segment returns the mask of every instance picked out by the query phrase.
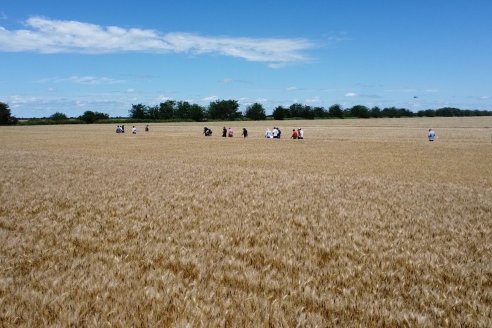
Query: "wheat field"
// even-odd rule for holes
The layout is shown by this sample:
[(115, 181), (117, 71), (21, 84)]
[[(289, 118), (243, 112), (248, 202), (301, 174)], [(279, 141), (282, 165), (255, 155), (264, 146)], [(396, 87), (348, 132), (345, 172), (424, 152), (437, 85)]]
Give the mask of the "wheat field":
[[(151, 124), (148, 134), (139, 123), (137, 133), (115, 134), (115, 125), (80, 125), (0, 127), (0, 327), (76, 326), (93, 327), (372, 327), (492, 327), (492, 117), (475, 118), (434, 118), (294, 121), (227, 122), (235, 131), (235, 138), (221, 138), (222, 122)], [(282, 139), (264, 139), (263, 132), (276, 125), (282, 129)], [(303, 127), (305, 140), (289, 140), (291, 129)], [(433, 143), (427, 141), (426, 132), (432, 126), (439, 138)], [(211, 138), (202, 136), (203, 126), (208, 124), (215, 133)], [(248, 139), (240, 137), (242, 126), (249, 129)]]

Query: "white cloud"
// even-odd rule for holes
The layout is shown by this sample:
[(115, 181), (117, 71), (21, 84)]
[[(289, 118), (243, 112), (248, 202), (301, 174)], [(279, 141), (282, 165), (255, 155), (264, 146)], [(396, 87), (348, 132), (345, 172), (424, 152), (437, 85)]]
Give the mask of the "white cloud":
[(349, 92), (345, 94), (345, 97), (356, 97), (357, 95), (357, 94), (353, 92)]
[(481, 100), (485, 100), (491, 98), (488, 96), (483, 96), (479, 97)]
[(39, 83), (64, 83), (69, 82), (77, 84), (94, 85), (103, 85), (123, 83), (126, 81), (122, 80), (119, 80), (111, 78), (105, 77), (83, 76), (71, 76), (69, 77), (63, 77), (47, 78), (36, 81)]
[(289, 91), (297, 91), (300, 89), (298, 87), (292, 86), (291, 87), (287, 87), (286, 90)]
[(270, 67), (276, 68), (291, 62), (303, 62), (309, 59), (302, 53), (315, 46), (307, 39), (299, 39), (254, 38), (212, 37), (202, 36), (190, 33), (183, 33), (173, 32), (164, 34), (158, 31), (133, 28), (126, 29), (114, 26), (103, 26), (82, 22), (74, 21), (52, 20), (40, 17), (31, 17), (26, 22), (26, 29), (14, 30), (0, 29), (0, 51), (11, 52), (68, 53), (97, 54), (129, 52), (164, 53), (184, 53), (203, 54), (208, 53), (240, 58), (250, 61), (269, 63)]
[(306, 103), (310, 104), (314, 104), (319, 103), (321, 102), (320, 98), (317, 96), (315, 97), (306, 99)]
[(125, 82), (121, 80), (116, 80), (111, 78), (103, 77), (83, 76), (72, 76), (68, 78), (68, 81), (78, 84), (96, 85), (107, 84), (115, 84)]
[(202, 101), (206, 101), (211, 102), (215, 101), (219, 98), (216, 96), (208, 96), (210, 97), (206, 97), (202, 99)]

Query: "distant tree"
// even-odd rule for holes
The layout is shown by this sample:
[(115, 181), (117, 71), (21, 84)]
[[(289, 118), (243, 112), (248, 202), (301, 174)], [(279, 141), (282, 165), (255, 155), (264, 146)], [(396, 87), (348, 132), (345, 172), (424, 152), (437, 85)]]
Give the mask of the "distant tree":
[(238, 111), (239, 105), (236, 100), (216, 100), (218, 101), (210, 102), (208, 110), (208, 114), (211, 119), (224, 120), (233, 120), (242, 116), (242, 114)]
[(160, 115), (159, 106), (155, 105), (157, 106), (145, 106), (144, 113), (144, 117), (141, 118), (148, 118), (154, 120), (160, 119), (159, 118)]
[(264, 120), (266, 119), (266, 115), (265, 110), (262, 105), (258, 103), (254, 103), (254, 104), (247, 107), (245, 113), (245, 117), (246, 117), (252, 120)]
[(56, 121), (59, 121), (68, 120), (68, 116), (63, 113), (59, 112), (56, 112), (50, 116), (49, 119)]
[(190, 119), (191, 117), (191, 109), (192, 105), (189, 102), (185, 101), (178, 101), (176, 104), (174, 114), (175, 117), (181, 119)]
[(443, 107), (445, 108), (440, 108), (436, 110), (436, 116), (450, 117), (455, 116), (462, 116), (461, 112), (459, 109), (450, 107)]
[(370, 116), (374, 118), (378, 118), (382, 117), (381, 109), (379, 107), (375, 106), (376, 107), (371, 108), (370, 112)]
[(369, 118), (370, 116), (369, 110), (366, 106), (360, 105), (354, 105), (350, 110), (350, 115), (354, 117), (363, 118)]
[(94, 123), (99, 120), (105, 119), (109, 119), (109, 115), (104, 113), (90, 111), (86, 111), (78, 118), (81, 120), (87, 123)]
[(413, 112), (405, 108), (401, 108), (399, 109), (400, 113), (400, 117), (413, 117), (416, 115)]
[(1, 102), (0, 103), (0, 125), (13, 125), (17, 124), (18, 120), (13, 115), (12, 117), (11, 112), (8, 104)]
[(148, 109), (147, 106), (146, 106), (142, 104), (135, 104), (137, 105), (132, 105), (132, 108), (129, 110), (130, 118), (137, 119), (144, 119), (146, 118)]
[(302, 104), (298, 103), (295, 103), (290, 106), (289, 105), (288, 117), (297, 118), (295, 117), (299, 118), (303, 117), (304, 107)]
[(328, 116), (328, 114), (326, 110), (322, 107), (314, 107), (312, 111), (313, 111), (313, 113), (314, 117), (319, 118), (323, 118)]
[(422, 117), (435, 117), (436, 115), (436, 114), (435, 110), (429, 109), (425, 110), (422, 110), (417, 112), (417, 116)]
[(190, 106), (190, 118), (195, 121), (200, 122), (205, 120), (205, 110), (202, 106), (195, 104), (194, 104)]
[(394, 118), (400, 117), (400, 115), (399, 110), (395, 107), (390, 107), (388, 108), (384, 108), (382, 111), (382, 113), (383, 117), (387, 117)]
[(304, 105), (306, 106), (302, 106), (301, 112), (301, 116), (300, 117), (308, 119), (314, 119), (315, 117), (314, 112), (311, 106)]
[(171, 119), (174, 117), (174, 113), (176, 102), (173, 100), (168, 100), (163, 103), (160, 103), (159, 106), (159, 118), (162, 119)]
[(342, 107), (338, 104), (336, 104), (329, 107), (329, 113), (331, 117), (343, 118), (343, 111)]
[(274, 119), (277, 120), (284, 120), (286, 116), (287, 109), (281, 106), (279, 106), (275, 108), (272, 114)]

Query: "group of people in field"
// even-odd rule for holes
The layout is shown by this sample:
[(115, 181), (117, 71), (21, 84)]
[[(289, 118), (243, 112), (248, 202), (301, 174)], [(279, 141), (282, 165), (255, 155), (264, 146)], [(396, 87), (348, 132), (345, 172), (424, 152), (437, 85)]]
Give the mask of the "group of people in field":
[[(268, 127), (264, 135), (265, 138), (280, 139), (282, 133), (279, 127), (274, 127), (271, 131)], [(302, 128), (292, 129), (291, 139), (304, 139), (304, 132)], [(234, 137), (234, 131), (232, 127), (227, 128), (224, 126), (222, 130), (222, 137)], [(429, 141), (432, 142), (437, 139), (437, 135), (434, 130), (430, 128), (427, 135)], [(203, 134), (207, 137), (212, 136), (212, 131), (209, 127), (204, 127)], [(118, 125), (116, 128), (116, 133), (125, 133), (125, 125)], [(247, 139), (248, 135), (248, 130), (243, 127), (241, 136)], [(138, 129), (134, 126), (132, 128), (132, 134), (136, 134)], [(145, 125), (145, 132), (149, 132), (149, 125)]]
[[(274, 127), (271, 131), (268, 127), (265, 132), (264, 137), (270, 139), (281, 139), (282, 132), (279, 127)], [(304, 132), (301, 127), (298, 129), (293, 129), (293, 132), (291, 136), (292, 139), (304, 139)], [(222, 130), (222, 137), (226, 138), (227, 137), (234, 137), (234, 131), (232, 127), (228, 128), (224, 126)], [(203, 131), (203, 135), (207, 137), (212, 136), (213, 132), (209, 127), (204, 127)], [(247, 138), (248, 136), (248, 130), (243, 127), (241, 135), (242, 137)]]
[[(234, 131), (232, 127), (227, 128), (224, 126), (222, 130), (222, 137), (233, 137), (234, 135)], [(212, 132), (213, 133), (211, 129), (207, 127), (204, 127), (203, 134), (208, 137), (208, 136), (212, 136)], [(248, 137), (248, 131), (245, 127), (244, 129), (243, 127), (241, 136), (245, 137), (244, 138)]]
[[(268, 127), (265, 133), (265, 138), (280, 139), (282, 133), (279, 127), (274, 127), (271, 131)], [(304, 132), (302, 128), (298, 128), (297, 130), (295, 129), (292, 130), (291, 139), (304, 139)]]
[(292, 132), (291, 138), (294, 139), (304, 139), (304, 132), (302, 128), (298, 128), (300, 129), (293, 129)]
[(280, 139), (281, 137), (281, 132), (280, 128), (277, 127), (273, 127), (273, 128), (271, 131), (268, 127), (267, 130), (265, 132), (264, 137), (267, 138), (271, 138)]
[[(124, 125), (118, 125), (116, 128), (116, 133), (125, 133), (125, 130)], [(131, 134), (137, 134), (137, 130), (136, 126), (132, 126), (131, 132), (133, 133)], [(146, 125), (145, 128), (145, 132), (149, 132), (149, 125)]]

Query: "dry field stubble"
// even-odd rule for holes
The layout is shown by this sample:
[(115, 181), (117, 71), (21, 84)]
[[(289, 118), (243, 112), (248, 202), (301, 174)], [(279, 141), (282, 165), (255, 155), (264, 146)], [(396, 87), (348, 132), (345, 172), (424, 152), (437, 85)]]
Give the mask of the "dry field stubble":
[[(0, 127), (0, 326), (320, 326), (451, 326), (492, 327), (492, 118), (440, 119), (403, 119), (258, 122), (234, 123), (236, 138), (220, 138), (222, 123), (210, 123), (215, 135), (209, 138), (201, 136), (202, 124), (152, 124), (147, 135), (140, 124), (138, 135), (116, 135), (112, 125)], [(266, 127), (278, 124), (283, 129), (283, 140), (266, 140), (261, 137)], [(305, 130), (306, 140), (288, 140), (291, 129), (302, 126)], [(426, 142), (426, 129), (432, 126), (440, 137), (435, 143)], [(246, 141), (238, 136), (243, 124), (249, 128), (250, 136)]]

